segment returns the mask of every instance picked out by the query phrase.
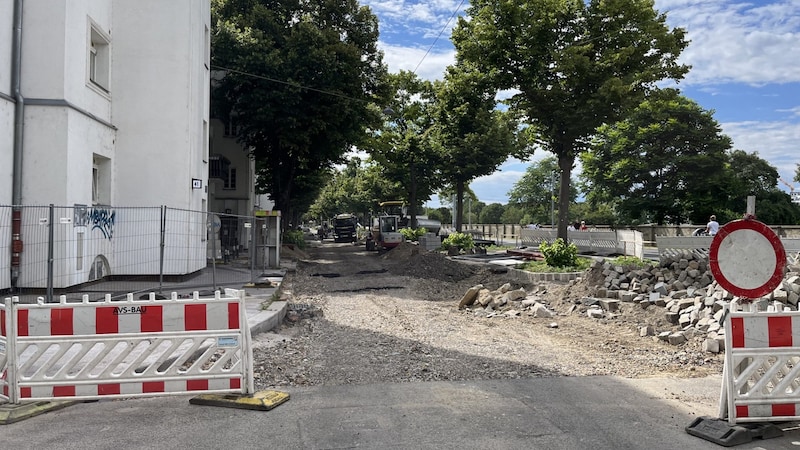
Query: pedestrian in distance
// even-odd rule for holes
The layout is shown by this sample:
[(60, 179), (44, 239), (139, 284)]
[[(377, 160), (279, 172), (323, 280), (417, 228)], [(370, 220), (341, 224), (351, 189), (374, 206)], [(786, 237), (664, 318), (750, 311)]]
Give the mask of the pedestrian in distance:
[(711, 215), (706, 227), (706, 234), (710, 236), (715, 236), (719, 230), (720, 225), (719, 224), (716, 219), (716, 215)]
[(587, 225), (586, 225), (585, 221), (581, 221), (579, 230), (582, 231), (587, 231), (588, 229)]

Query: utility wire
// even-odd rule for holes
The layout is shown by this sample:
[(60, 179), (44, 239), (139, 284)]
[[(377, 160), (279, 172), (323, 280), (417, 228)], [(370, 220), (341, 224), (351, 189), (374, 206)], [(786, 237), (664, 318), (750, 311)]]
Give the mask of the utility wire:
[(265, 76), (242, 71), (241, 70), (233, 69), (211, 64), (211, 68), (235, 73), (255, 78), (274, 82), (285, 85), (307, 90), (356, 101), (367, 102), (365, 100), (352, 97), (336, 92), (319, 89), (302, 85)]
[(453, 12), (450, 17), (442, 28), (437, 36), (434, 41), (423, 56), (422, 58), (416, 66), (412, 73), (416, 73), (419, 67), (428, 55), (443, 33), (446, 29), (449, 24), (456, 15), (466, 0), (461, 0), (460, 4), (457, 7)]

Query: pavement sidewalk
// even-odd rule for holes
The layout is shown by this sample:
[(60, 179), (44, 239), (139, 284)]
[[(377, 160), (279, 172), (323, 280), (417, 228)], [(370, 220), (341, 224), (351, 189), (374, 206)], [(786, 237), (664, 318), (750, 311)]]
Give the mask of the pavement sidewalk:
[(293, 263), (282, 263), (282, 268), (263, 273), (253, 284), (246, 284), (241, 287), (245, 292), (245, 302), (249, 328), (252, 335), (269, 331), (277, 327), (285, 317), (288, 302), (282, 294), (284, 280), (288, 270), (294, 270)]

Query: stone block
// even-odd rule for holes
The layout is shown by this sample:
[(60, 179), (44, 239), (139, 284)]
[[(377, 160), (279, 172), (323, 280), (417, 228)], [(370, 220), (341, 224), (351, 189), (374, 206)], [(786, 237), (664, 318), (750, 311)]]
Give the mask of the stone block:
[(466, 307), (472, 306), (478, 297), (478, 293), (483, 289), (486, 289), (483, 285), (479, 284), (468, 289), (462, 298), (459, 303), (459, 309), (462, 309)]
[(593, 318), (598, 319), (603, 317), (604, 313), (602, 309), (598, 307), (592, 307), (587, 310), (587, 315), (589, 318)]
[(668, 342), (672, 345), (680, 345), (686, 342), (687, 340), (685, 335), (681, 332), (675, 332), (677, 333), (673, 333), (668, 336)]
[(480, 290), (478, 294), (477, 301), (480, 305), (485, 307), (491, 303), (494, 299), (494, 295), (489, 290), (484, 288)]
[(555, 315), (551, 311), (547, 309), (544, 305), (538, 303), (533, 306), (532, 310), (533, 314), (533, 317), (538, 318), (551, 318)]
[(516, 289), (514, 290), (510, 290), (505, 293), (506, 296), (509, 301), (514, 301), (519, 300), (526, 297), (527, 295), (526, 291), (523, 289)]
[(599, 302), (600, 306), (606, 311), (611, 312), (615, 312), (619, 310), (619, 303), (621, 303), (617, 300), (609, 299), (600, 299)]
[(676, 312), (666, 312), (665, 315), (666, 318), (669, 323), (676, 324), (676, 326), (679, 322), (680, 315)]
[(710, 353), (714, 353), (716, 354), (720, 352), (720, 346), (719, 341), (715, 339), (708, 338), (703, 341), (703, 351)]

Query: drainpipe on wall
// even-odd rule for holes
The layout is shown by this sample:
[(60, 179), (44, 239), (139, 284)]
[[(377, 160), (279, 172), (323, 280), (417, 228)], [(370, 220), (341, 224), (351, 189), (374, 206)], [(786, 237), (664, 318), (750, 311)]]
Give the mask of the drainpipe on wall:
[(20, 258), (23, 248), (21, 220), (22, 206), (22, 167), (23, 145), (24, 115), (24, 98), (21, 92), (22, 37), (23, 0), (15, 0), (14, 9), (12, 47), (12, 59), (11, 88), (15, 101), (15, 109), (13, 149), (12, 189), (11, 270), (11, 282), (12, 288), (16, 288), (20, 272)]

